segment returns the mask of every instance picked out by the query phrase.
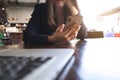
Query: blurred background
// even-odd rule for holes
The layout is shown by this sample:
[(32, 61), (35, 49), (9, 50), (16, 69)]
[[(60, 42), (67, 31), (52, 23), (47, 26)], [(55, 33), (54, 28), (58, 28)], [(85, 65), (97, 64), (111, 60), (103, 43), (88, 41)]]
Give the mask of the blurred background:
[[(96, 33), (91, 36), (97, 35), (95, 36), (98, 37), (99, 37), (96, 32), (100, 33), (102, 32), (103, 37), (120, 37), (120, 0), (78, 0), (79, 5), (81, 13), (83, 16), (84, 22), (88, 30), (88, 33)], [(19, 44), (17, 43), (22, 42), (22, 38), (23, 32), (26, 28), (28, 22), (31, 17), (31, 13), (33, 12), (34, 5), (39, 3), (43, 3), (46, 1), (44, 0), (0, 0), (0, 32), (3, 32), (3, 40), (4, 44)]]

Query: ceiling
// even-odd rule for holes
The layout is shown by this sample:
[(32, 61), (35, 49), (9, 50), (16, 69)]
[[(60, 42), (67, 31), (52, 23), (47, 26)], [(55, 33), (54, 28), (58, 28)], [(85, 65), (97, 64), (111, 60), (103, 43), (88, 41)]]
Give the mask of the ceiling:
[(111, 14), (118, 13), (116, 12), (120, 13), (120, 0), (78, 0), (79, 5), (82, 13), (83, 15), (84, 16), (90, 18), (88, 17), (92, 17), (100, 15), (105, 16)]
[(9, 7), (10, 6), (29, 6), (27, 7), (31, 6), (29, 7), (36, 5), (34, 4), (45, 2), (45, 0), (0, 0), (0, 2), (5, 3), (3, 4)]
[(115, 7), (117, 8), (114, 8), (105, 12), (101, 14), (100, 15), (100, 16), (104, 16), (116, 13), (120, 13), (120, 7)]
[[(118, 0), (101, 0), (103, 1), (99, 0), (78, 0), (79, 6), (80, 4), (81, 12), (83, 9), (83, 14), (87, 14), (84, 16), (88, 16), (90, 13), (90, 16), (94, 15), (93, 16), (97, 14), (101, 14), (102, 16), (110, 14), (117, 12), (120, 12), (120, 1)], [(26, 6), (24, 7), (28, 6), (26, 7), (32, 7), (36, 4), (38, 3), (42, 3), (46, 1), (47, 0), (0, 0), (0, 2), (2, 2), (0, 5), (3, 4), (7, 6), (7, 7), (12, 6)], [(89, 8), (89, 12), (88, 10)]]

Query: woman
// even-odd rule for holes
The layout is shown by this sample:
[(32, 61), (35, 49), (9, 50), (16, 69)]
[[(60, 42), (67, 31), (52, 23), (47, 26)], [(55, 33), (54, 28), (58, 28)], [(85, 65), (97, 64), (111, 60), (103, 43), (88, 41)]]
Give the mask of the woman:
[(64, 30), (65, 24), (68, 16), (73, 15), (80, 15), (79, 10), (77, 6), (77, 1), (75, 0), (46, 0), (46, 3), (37, 4), (34, 9), (33, 14), (32, 12), (32, 16), (25, 31), (24, 32), (23, 40), (26, 46), (27, 45), (42, 45), (54, 43), (60, 42), (69, 41), (77, 37), (78, 38), (82, 40), (86, 37), (87, 33), (86, 35), (86, 28), (83, 23), (83, 21), (80, 25), (76, 25), (74, 22), (72, 25), (69, 26), (71, 27), (66, 30)]

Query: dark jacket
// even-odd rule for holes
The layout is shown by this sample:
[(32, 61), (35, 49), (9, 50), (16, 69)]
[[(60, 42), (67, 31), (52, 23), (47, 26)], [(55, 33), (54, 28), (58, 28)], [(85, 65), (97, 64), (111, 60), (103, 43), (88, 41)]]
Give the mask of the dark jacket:
[[(47, 8), (45, 3), (41, 3), (43, 4), (37, 4), (34, 9), (33, 14), (32, 12), (31, 18), (28, 23), (27, 27), (23, 34), (23, 40), (25, 45), (42, 45), (49, 44), (48, 40), (48, 36), (52, 35), (55, 31), (56, 30), (56, 26), (54, 29), (49, 26), (48, 24), (47, 13)], [(86, 28), (82, 22), (81, 27), (81, 28), (78, 34), (77, 38), (81, 39), (82, 41), (86, 36), (87, 35), (86, 32), (87, 34)]]

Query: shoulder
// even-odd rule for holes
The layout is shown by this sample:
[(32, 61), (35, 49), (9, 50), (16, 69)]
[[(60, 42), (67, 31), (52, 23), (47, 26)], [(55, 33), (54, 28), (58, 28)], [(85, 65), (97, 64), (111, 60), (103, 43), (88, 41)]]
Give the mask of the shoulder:
[(47, 10), (46, 6), (46, 3), (38, 3), (40, 4), (36, 4), (34, 7), (34, 9), (32, 15), (32, 16), (34, 15), (38, 16), (37, 15), (46, 13), (46, 8)]
[(46, 3), (40, 3), (35, 5), (35, 9), (42, 9), (46, 8)]

